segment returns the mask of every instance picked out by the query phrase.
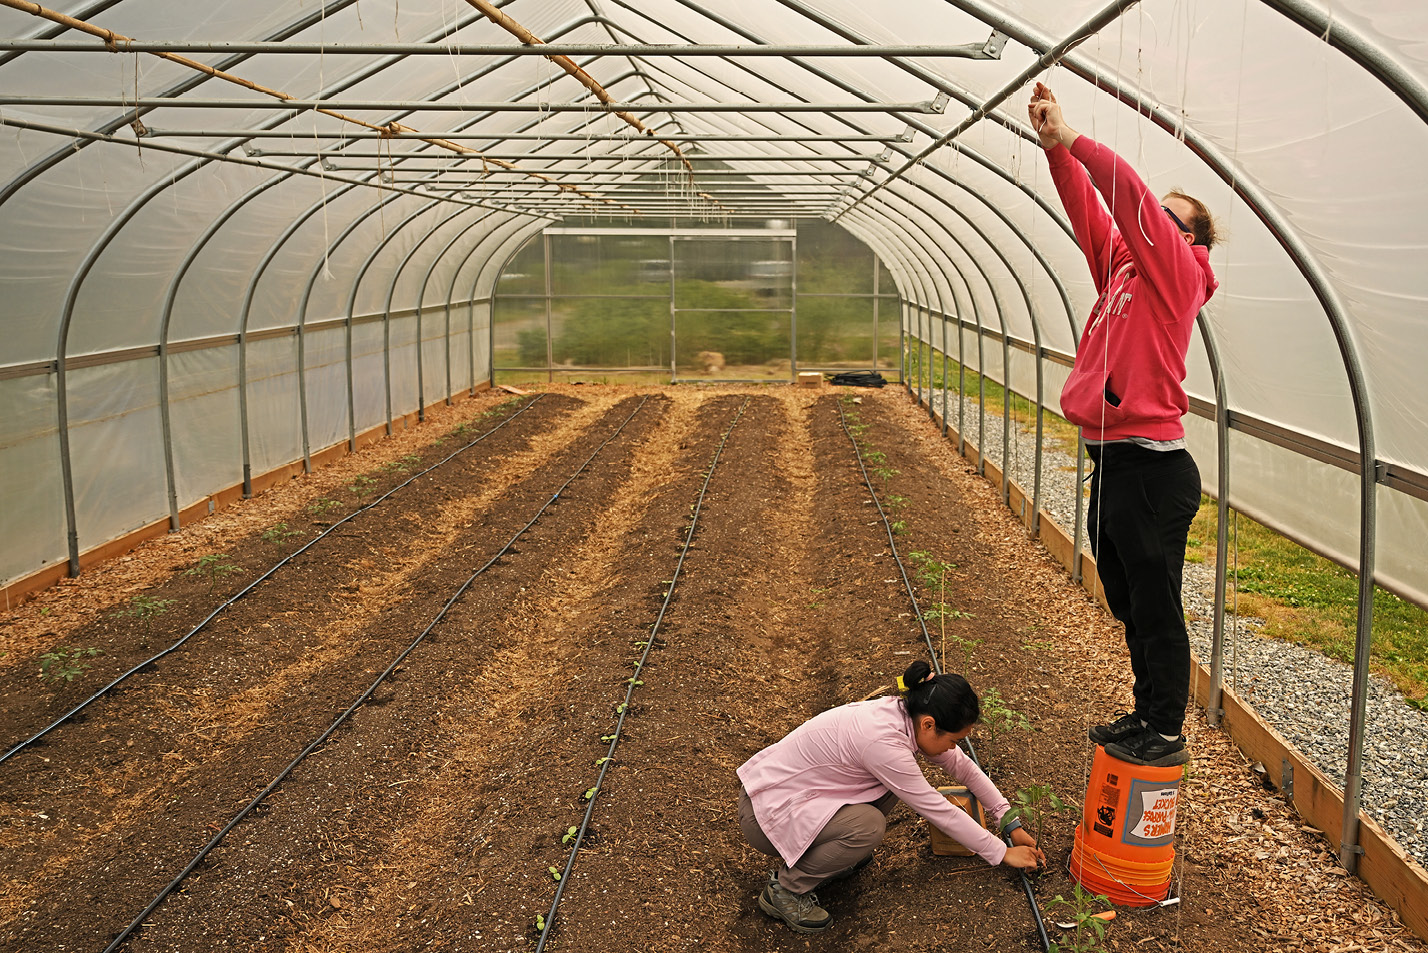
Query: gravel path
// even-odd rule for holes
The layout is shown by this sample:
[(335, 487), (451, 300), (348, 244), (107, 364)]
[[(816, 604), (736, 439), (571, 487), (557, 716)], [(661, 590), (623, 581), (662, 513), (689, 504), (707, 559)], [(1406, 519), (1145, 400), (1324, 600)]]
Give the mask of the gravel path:
[[(1352, 667), (1305, 647), (1260, 635), (1264, 620), (1226, 614), (1224, 682), (1334, 782), (1342, 788), (1348, 742)], [(1428, 816), (1428, 713), (1414, 708), (1389, 683), (1371, 675), (1363, 769), (1363, 807), (1419, 864), (1428, 864), (1428, 834), (1423, 830)], [(1213, 621), (1214, 565), (1186, 563), (1183, 594), (1192, 646), (1200, 659), (1209, 660)], [(1074, 528), (1075, 459), (1043, 437), (1042, 506), (1063, 528)], [(1035, 431), (1018, 425), (1011, 434), (1010, 476), (1030, 494), (1034, 471)], [(989, 404), (985, 425), (986, 458), (1000, 466), (1002, 459), (1002, 408)], [(969, 397), (965, 411), (968, 439), (976, 441), (978, 402)], [(958, 393), (947, 392), (947, 418), (955, 425), (958, 413)], [(922, 394), (940, 414), (943, 398), (941, 388)]]

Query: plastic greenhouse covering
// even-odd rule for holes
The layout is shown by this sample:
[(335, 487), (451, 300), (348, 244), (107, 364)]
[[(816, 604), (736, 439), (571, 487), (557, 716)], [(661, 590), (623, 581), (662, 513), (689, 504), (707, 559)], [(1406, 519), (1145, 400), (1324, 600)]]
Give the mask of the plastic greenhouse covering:
[(495, 379), (493, 297), (537, 311), (553, 277), (507, 265), (542, 258), (540, 239), (580, 256), (572, 235), (655, 235), (648, 279), (621, 294), (665, 295), (663, 271), (714, 253), (698, 236), (753, 238), (746, 256), (772, 274), (797, 255), (794, 223), (819, 219), (852, 233), (881, 263), (884, 322), (1009, 386), (1052, 411), (1095, 295), (1024, 108), (1034, 80), (1052, 85), (1075, 127), (1127, 158), (1153, 189), (1179, 188), (1204, 200), (1230, 232), (1210, 257), (1222, 287), (1202, 313), (1189, 358), (1187, 435), (1210, 494), (1408, 599), (1428, 605), (1428, 176), (1428, 5), (1397, 0), (911, 0), (889, 5), (830, 0), (334, 0), (330, 3), (0, 0), (0, 534), (0, 585), (66, 562), (140, 528), (169, 521), (216, 494), (311, 457)]

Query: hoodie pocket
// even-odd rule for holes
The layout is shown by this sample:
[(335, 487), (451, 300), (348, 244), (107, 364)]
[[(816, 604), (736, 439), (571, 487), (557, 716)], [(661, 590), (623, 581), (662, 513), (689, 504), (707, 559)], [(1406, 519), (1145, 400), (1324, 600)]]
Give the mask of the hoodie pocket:
[(1118, 394), (1119, 403), (1113, 405), (1106, 397), (1112, 390), (1109, 385), (1109, 374), (1101, 369), (1073, 369), (1062, 391), (1060, 403), (1064, 416), (1078, 426), (1100, 430), (1114, 426), (1128, 419), (1124, 394)]

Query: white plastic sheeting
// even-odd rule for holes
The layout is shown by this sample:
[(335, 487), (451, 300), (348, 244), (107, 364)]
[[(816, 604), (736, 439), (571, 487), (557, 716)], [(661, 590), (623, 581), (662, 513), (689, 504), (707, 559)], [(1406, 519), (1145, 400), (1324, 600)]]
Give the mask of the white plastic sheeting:
[[(1223, 285), (1203, 316), (1220, 358), (1218, 370), (1196, 336), (1187, 385), (1201, 407), (1215, 407), (1217, 370), (1233, 428), (1228, 465), (1231, 502), (1354, 568), (1362, 553), (1358, 454), (1368, 436), (1377, 462), (1375, 576), (1404, 595), (1428, 602), (1428, 352), (1425, 146), (1428, 7), (1391, 0), (1148, 0), (1144, 2), (917, 0), (882, 6), (838, 0), (507, 0), (502, 10), (553, 45), (675, 44), (685, 55), (587, 50), (570, 56), (656, 134), (640, 137), (546, 57), (453, 49), (516, 42), (462, 0), (177, 3), (169, 0), (52, 3), (48, 9), (138, 41), (189, 44), (183, 55), (366, 124), (291, 106), (146, 52), (108, 52), (102, 40), (22, 9), (0, 9), (0, 256), (3, 426), (0, 581), (12, 581), (361, 433), (490, 378), (490, 299), (502, 264), (525, 239), (555, 219), (602, 214), (631, 225), (678, 213), (700, 222), (742, 215), (730, 182), (697, 171), (716, 158), (765, 194), (749, 216), (831, 217), (879, 252), (906, 302), (904, 328), (941, 348), (944, 315), (992, 334), (981, 345), (964, 333), (965, 363), (1003, 381), (1003, 335), (1009, 336), (1014, 389), (1036, 394), (1035, 342), (1061, 359), (1043, 359), (1044, 399), (1050, 407), (1094, 293), (1024, 116), (1028, 70), (1054, 87), (1073, 125), (1128, 157), (1157, 191), (1180, 187), (1205, 199), (1230, 233), (1211, 258)], [(968, 58), (927, 51), (851, 56), (788, 47), (982, 46), (996, 28), (1008, 38), (993, 57)], [(1216, 487), (1215, 429), (1202, 418), (1190, 427), (1208, 488)], [(1053, 66), (1034, 69), (1039, 56), (1101, 14), (1106, 23)], [(688, 44), (783, 46), (779, 56), (696, 55)], [(417, 139), (376, 136), (389, 122), (448, 138), (489, 158)], [(671, 170), (674, 152), (657, 138), (668, 137), (696, 164), (693, 181)], [(306, 53), (222, 46), (260, 41), (321, 45)], [(929, 149), (999, 93), (988, 117)]]

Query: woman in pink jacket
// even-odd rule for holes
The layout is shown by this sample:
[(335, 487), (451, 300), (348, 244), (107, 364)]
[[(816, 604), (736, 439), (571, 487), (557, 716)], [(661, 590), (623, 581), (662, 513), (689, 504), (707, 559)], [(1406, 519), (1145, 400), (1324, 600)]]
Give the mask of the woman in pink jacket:
[(1124, 624), (1133, 675), (1134, 711), (1092, 727), (1088, 735), (1109, 754), (1124, 761), (1161, 767), (1182, 764), (1190, 757), (1181, 731), (1188, 702), (1190, 652), (1181, 599), (1182, 571), (1189, 527), (1200, 503), (1200, 472), (1184, 443), (1186, 357), (1197, 313), (1218, 287), (1207, 257), (1216, 237), (1213, 219), (1200, 201), (1176, 191), (1158, 200), (1132, 168), (1110, 149), (1069, 127), (1050, 89), (1037, 82), (1028, 112), (1046, 153), (1055, 185), (1100, 294), (1078, 343), (1074, 366), (1060, 397), (1064, 416), (1079, 427), (1094, 466), (1087, 526), (1105, 598), (1114, 616)]
[(758, 897), (760, 909), (800, 932), (811, 933), (828, 928), (832, 917), (819, 906), (813, 890), (820, 883), (848, 875), (867, 863), (885, 834), (885, 816), (900, 798), (935, 826), (992, 864), (1032, 869), (1045, 861), (1033, 838), (1013, 819), (1006, 828), (1014, 845), (1009, 847), (936, 791), (923, 775), (915, 756), (920, 753), (963, 783), (999, 823), (1010, 805), (982, 770), (957, 747), (981, 717), (978, 697), (963, 677), (954, 674), (934, 675), (926, 662), (914, 662), (899, 680), (900, 695), (844, 705), (819, 714), (776, 743), (757, 753), (736, 771), (742, 783), (739, 801), (740, 825), (753, 848), (781, 860)]

